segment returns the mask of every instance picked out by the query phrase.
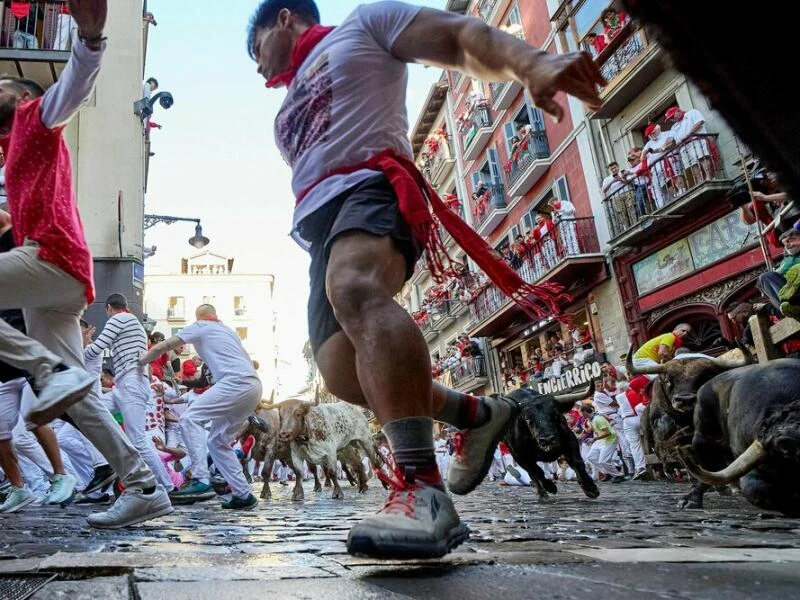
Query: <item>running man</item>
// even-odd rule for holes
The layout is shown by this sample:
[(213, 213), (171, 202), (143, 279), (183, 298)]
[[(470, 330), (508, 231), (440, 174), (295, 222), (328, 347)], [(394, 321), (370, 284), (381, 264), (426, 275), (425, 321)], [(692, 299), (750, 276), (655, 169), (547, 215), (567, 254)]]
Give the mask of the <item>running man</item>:
[(387, 502), (378, 514), (354, 526), (347, 541), (350, 553), (403, 558), (442, 556), (468, 537), (438, 472), (433, 445), (433, 418), (463, 429), (448, 471), (448, 486), (453, 493), (467, 494), (485, 478), (494, 450), (516, 411), (512, 402), (503, 398), (477, 398), (433, 384), (427, 344), (412, 318), (393, 299), (410, 276), (424, 246), (432, 273), (440, 279), (454, 271), (454, 264), (443, 259), (429, 203), (443, 226), (497, 285), (535, 315), (555, 313), (560, 298), (555, 288), (527, 286), (510, 267), (495, 259), (490, 247), (436, 196), (413, 164), (406, 111), (407, 63), (419, 62), (455, 70), (489, 81), (521, 81), (539, 107), (560, 120), (565, 112), (553, 96), (560, 91), (570, 93), (597, 109), (601, 104), (596, 87), (604, 82), (588, 53), (550, 55), (475, 18), (394, 2), (376, 2), (358, 7), (338, 28), (322, 27), (314, 0), (264, 0), (252, 17), (247, 48), (268, 86), (289, 88), (275, 123), (276, 142), (293, 171), (293, 189), (297, 197), (293, 235), (311, 254), (309, 312), (309, 333), (314, 356), (329, 390), (344, 400), (373, 409), (391, 446), (399, 469)]
[(6, 187), (10, 215), (0, 213), (0, 221), (11, 219), (16, 247), (0, 256), (0, 309), (23, 308), (27, 335), (0, 321), (0, 360), (32, 375), (38, 399), (26, 419), (39, 426), (62, 414), (65, 410), (85, 436), (97, 447), (123, 482), (127, 490), (107, 512), (90, 515), (87, 520), (92, 526), (107, 528), (124, 527), (173, 512), (166, 490), (157, 486), (154, 477), (91, 388), (95, 379), (85, 371), (79, 319), (87, 304), (94, 301), (93, 266), (73, 192), (71, 159), (63, 134), (64, 126), (92, 96), (106, 44), (104, 34), (108, 0), (69, 0), (68, 7), (77, 27), (69, 60), (58, 81), (45, 92), (35, 81), (12, 77), (0, 77), (0, 139), (6, 148)]
[[(192, 344), (213, 375), (215, 383), (202, 394), (195, 396), (180, 419), (181, 433), (191, 461), (192, 479), (171, 496), (176, 503), (207, 500), (216, 496), (211, 484), (206, 453), (211, 455), (213, 462), (233, 491), (232, 498), (221, 505), (225, 509), (251, 510), (259, 503), (244, 475), (238, 458), (232, 446), (242, 425), (261, 400), (262, 386), (251, 360), (235, 332), (218, 320), (215, 307), (204, 303), (196, 309), (196, 322), (183, 329), (176, 335), (153, 346), (139, 357), (139, 365), (144, 366), (165, 352), (186, 344)], [(210, 421), (211, 427), (207, 434), (204, 425)]]

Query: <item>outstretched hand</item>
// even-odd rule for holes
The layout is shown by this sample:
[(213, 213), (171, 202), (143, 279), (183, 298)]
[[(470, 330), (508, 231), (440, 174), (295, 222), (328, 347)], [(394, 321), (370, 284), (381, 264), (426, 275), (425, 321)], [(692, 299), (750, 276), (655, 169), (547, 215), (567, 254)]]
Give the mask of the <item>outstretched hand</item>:
[(561, 121), (564, 115), (564, 109), (553, 97), (561, 91), (573, 96), (585, 103), (591, 111), (597, 111), (603, 106), (599, 95), (598, 86), (604, 86), (606, 82), (594, 61), (588, 53), (582, 52), (563, 54), (553, 54), (541, 52), (531, 68), (524, 74), (521, 80), (528, 90), (536, 106), (554, 117), (557, 121)]
[(68, 5), (70, 13), (78, 26), (79, 34), (82, 38), (92, 39), (101, 37), (103, 33), (107, 16), (107, 0), (68, 0)]

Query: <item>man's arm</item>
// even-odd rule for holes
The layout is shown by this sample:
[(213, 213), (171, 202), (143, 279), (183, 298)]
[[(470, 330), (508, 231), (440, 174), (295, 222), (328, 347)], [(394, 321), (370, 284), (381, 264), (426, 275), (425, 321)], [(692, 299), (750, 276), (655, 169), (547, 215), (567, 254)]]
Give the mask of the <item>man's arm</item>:
[(562, 106), (553, 99), (557, 92), (562, 91), (574, 96), (588, 105), (591, 110), (598, 110), (602, 105), (597, 88), (606, 83), (594, 62), (588, 53), (548, 54), (507, 33), (487, 25), (479, 19), (431, 9), (423, 8), (394, 42), (391, 53), (400, 60), (425, 63), (447, 69), (459, 70), (469, 76), (488, 81), (500, 81), (517, 80), (525, 86), (537, 106), (560, 121), (564, 114)]
[(65, 125), (92, 96), (96, 79), (100, 71), (101, 60), (105, 47), (103, 35), (107, 11), (107, 0), (70, 0), (69, 5), (70, 12), (77, 25), (77, 33), (73, 38), (71, 57), (57, 82), (46, 91), (41, 103), (41, 120), (45, 127), (52, 129)]
[(101, 355), (104, 350), (110, 348), (112, 344), (119, 334), (122, 327), (119, 322), (119, 320), (116, 316), (112, 316), (106, 323), (102, 331), (96, 340), (84, 348), (84, 356), (89, 359), (94, 358)]
[(664, 344), (660, 344), (657, 351), (659, 356), (665, 361), (671, 360), (673, 357), (673, 353), (672, 349), (668, 346)]
[(178, 347), (186, 343), (178, 336), (173, 336), (168, 339), (152, 346), (148, 351), (141, 354), (138, 363), (141, 366), (145, 366), (157, 358), (162, 354)]

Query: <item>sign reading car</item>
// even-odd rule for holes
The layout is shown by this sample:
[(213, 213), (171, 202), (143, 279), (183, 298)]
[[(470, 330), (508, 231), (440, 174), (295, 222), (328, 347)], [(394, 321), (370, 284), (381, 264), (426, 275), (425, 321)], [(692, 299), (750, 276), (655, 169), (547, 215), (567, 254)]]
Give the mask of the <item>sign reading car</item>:
[(565, 370), (559, 377), (538, 383), (538, 390), (540, 394), (556, 394), (571, 390), (573, 388), (587, 386), (591, 381), (600, 377), (602, 373), (600, 363), (594, 362)]

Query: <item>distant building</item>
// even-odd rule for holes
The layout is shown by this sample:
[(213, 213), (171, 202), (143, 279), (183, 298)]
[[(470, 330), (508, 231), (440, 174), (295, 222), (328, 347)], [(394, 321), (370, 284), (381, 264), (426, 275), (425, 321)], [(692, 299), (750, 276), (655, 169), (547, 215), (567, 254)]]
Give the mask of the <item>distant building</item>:
[(277, 367), (278, 353), (276, 337), (276, 319), (274, 309), (274, 293), (275, 277), (271, 274), (251, 274), (234, 272), (234, 259), (207, 251), (181, 260), (180, 271), (172, 274), (148, 274), (145, 278), (145, 294), (146, 326), (149, 331), (160, 331), (167, 337), (179, 333), (181, 329), (195, 320), (194, 313), (197, 306), (206, 303), (214, 305), (221, 321), (236, 331), (252, 359), (259, 363), (259, 374), (264, 384), (264, 397), (268, 398), (273, 389), (277, 387)]

